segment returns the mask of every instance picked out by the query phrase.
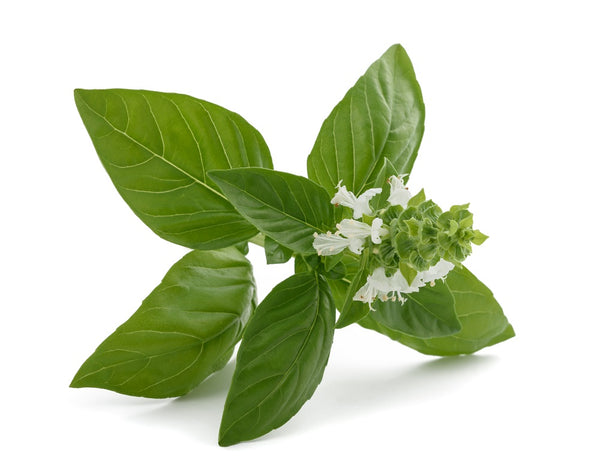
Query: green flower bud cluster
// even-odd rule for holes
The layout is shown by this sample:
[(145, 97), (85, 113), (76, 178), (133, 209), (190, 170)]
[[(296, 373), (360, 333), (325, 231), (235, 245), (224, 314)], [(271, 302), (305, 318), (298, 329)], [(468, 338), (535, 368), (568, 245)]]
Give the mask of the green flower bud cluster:
[(383, 212), (383, 221), (389, 224), (390, 240), (381, 246), (380, 255), (382, 262), (386, 267), (397, 266), (401, 263), (407, 264), (416, 271), (425, 271), (433, 266), (443, 259), (454, 264), (458, 264), (466, 259), (472, 250), (472, 244), (478, 245), (484, 242), (487, 236), (477, 230), (473, 230), (473, 215), (468, 209), (468, 205), (452, 206), (449, 211), (443, 212), (441, 208), (431, 200), (426, 200), (423, 190), (409, 201), (406, 207), (398, 206), (391, 206)]

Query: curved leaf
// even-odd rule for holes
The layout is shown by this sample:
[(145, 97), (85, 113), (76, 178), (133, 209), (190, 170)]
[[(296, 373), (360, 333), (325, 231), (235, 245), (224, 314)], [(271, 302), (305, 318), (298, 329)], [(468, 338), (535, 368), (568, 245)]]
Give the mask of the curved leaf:
[(402, 46), (394, 45), (386, 51), (384, 55), (369, 67), (366, 72), (349, 91), (324, 122), (308, 159), (308, 176), (326, 189), (332, 196), (339, 180), (357, 195), (373, 185), (378, 173), (384, 164), (383, 159), (387, 157), (398, 173), (410, 173), (423, 135), (425, 111), (420, 88), (409, 58)]
[[(446, 280), (445, 284), (454, 297), (456, 312), (461, 323), (462, 330), (454, 335), (438, 338), (415, 338), (387, 328), (369, 316), (359, 322), (363, 327), (375, 330), (424, 354), (443, 356), (448, 356), (473, 353), (485, 347), (499, 343), (513, 337), (515, 333), (504, 314), (500, 306), (493, 296), (492, 292), (469, 271), (464, 267), (456, 268), (450, 272)], [(437, 283), (434, 289), (439, 288)]]
[(208, 170), (253, 166), (272, 168), (270, 153), (260, 133), (238, 115), (221, 107), (186, 95), (148, 91), (119, 89), (101, 90), (88, 90), (76, 89), (75, 99), (78, 110), (103, 164), (118, 191), (137, 216), (157, 234), (168, 241), (195, 249), (218, 249), (247, 240), (256, 234), (256, 230), (240, 216), (208, 177)]
[(167, 273), (159, 286), (154, 289), (131, 318), (106, 339), (87, 360), (74, 377), (71, 387), (94, 387), (107, 389), (130, 395), (158, 398), (179, 396), (188, 392), (213, 372), (222, 368), (231, 357), (234, 347), (241, 337), (243, 328), (253, 309), (255, 294), (255, 286), (250, 263), (236, 248), (214, 251), (192, 251), (175, 264)]
[(364, 283), (368, 274), (368, 270), (361, 270), (352, 277), (347, 277), (343, 280), (335, 281), (329, 280), (336, 306), (341, 313), (335, 328), (342, 328), (352, 323), (359, 323), (367, 328), (374, 329), (385, 334), (399, 332), (409, 335), (425, 338), (455, 334), (460, 331), (461, 325), (456, 313), (453, 296), (447, 287), (441, 282), (436, 283), (435, 287), (426, 286), (420, 289), (418, 293), (405, 294), (407, 300), (404, 304), (390, 300), (383, 302), (376, 300), (372, 305), (374, 309), (370, 312), (367, 304), (351, 300), (360, 284)]
[(338, 279), (326, 279), (330, 287), (336, 308), (340, 312), (341, 312), (345, 303), (348, 290), (350, 284), (346, 280)]
[(287, 173), (257, 168), (245, 168), (232, 170), (212, 171), (208, 174), (219, 186), (227, 198), (246, 219), (263, 233), (285, 247), (301, 254), (312, 254), (316, 252), (312, 245), (314, 232), (324, 232), (334, 227), (333, 207), (330, 203), (330, 199), (324, 189), (307, 178)]
[(404, 303), (390, 301), (386, 302), (376, 301), (373, 305), (374, 309), (370, 314), (371, 318), (381, 326), (389, 330), (421, 338), (427, 338), (451, 335), (457, 333), (461, 330), (461, 325), (455, 310), (453, 296), (447, 287), (441, 282), (436, 282), (435, 287), (426, 286), (421, 288), (418, 292), (405, 294), (406, 302)]
[(267, 264), (278, 264), (287, 262), (292, 256), (294, 252), (286, 248), (267, 236), (265, 236), (264, 244), (264, 248), (266, 259)]
[(314, 273), (303, 273), (294, 275), (275, 287), (259, 306), (249, 322), (237, 356), (236, 368), (225, 405), (219, 436), (219, 445), (226, 446), (256, 438), (282, 425), (292, 417), (312, 395), (322, 378), (333, 340), (335, 309), (329, 287), (323, 278)]

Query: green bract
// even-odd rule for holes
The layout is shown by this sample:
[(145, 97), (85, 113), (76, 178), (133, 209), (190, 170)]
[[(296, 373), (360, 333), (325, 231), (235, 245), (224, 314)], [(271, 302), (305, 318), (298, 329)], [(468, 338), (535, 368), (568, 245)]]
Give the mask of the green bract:
[[(413, 196), (405, 185), (415, 160), (424, 129), (424, 105), (411, 63), (402, 46), (396, 44), (366, 70), (324, 122), (307, 162), (308, 178), (272, 170), (271, 154), (259, 132), (237, 114), (209, 102), (179, 94), (118, 89), (74, 91), (77, 108), (99, 156), (118, 191), (137, 216), (163, 239), (194, 249), (172, 267), (131, 318), (113, 332), (82, 365), (70, 386), (103, 388), (130, 395), (157, 398), (182, 396), (227, 364), (240, 340), (236, 366), (221, 422), (219, 444), (225, 446), (256, 438), (286, 423), (315, 392), (327, 364), (335, 330), (355, 322), (425, 354), (445, 356), (471, 353), (515, 336), (512, 328), (489, 289), (461, 264), (488, 236), (473, 228), (473, 217), (466, 204), (444, 211), (421, 191)], [(249, 241), (264, 247), (268, 265), (295, 259), (295, 274), (278, 284), (258, 306), (252, 268), (245, 256)]]
[(391, 214), (397, 216), (390, 220), (391, 248), (386, 250), (386, 261), (399, 262), (404, 259), (412, 268), (418, 271), (424, 271), (436, 264), (442, 259), (457, 264), (463, 261), (472, 251), (471, 243), (482, 244), (486, 237), (480, 232), (472, 229), (473, 215), (463, 206), (454, 206), (447, 212), (443, 212), (432, 200), (427, 200), (416, 206), (410, 206), (405, 209), (393, 209)]

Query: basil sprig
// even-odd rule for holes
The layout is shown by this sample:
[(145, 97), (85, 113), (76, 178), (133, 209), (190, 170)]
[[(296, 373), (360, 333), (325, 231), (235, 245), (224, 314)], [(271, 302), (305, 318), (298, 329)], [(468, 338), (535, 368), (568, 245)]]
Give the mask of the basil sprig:
[[(160, 237), (193, 250), (176, 263), (131, 317), (102, 342), (77, 372), (70, 386), (102, 388), (134, 396), (162, 398), (184, 395), (229, 361), (237, 343), (241, 342), (219, 432), (219, 444), (225, 446), (256, 438), (286, 423), (314, 393), (322, 378), (332, 348), (334, 329), (357, 323), (425, 354), (443, 356), (471, 353), (513, 337), (514, 332), (492, 292), (460, 263), (488, 236), (472, 228), (473, 217), (464, 204), (444, 212), (421, 191), (413, 197), (405, 186), (423, 136), (425, 111), (420, 88), (407, 53), (399, 44), (393, 46), (365, 72), (326, 118), (307, 161), (308, 178), (273, 170), (270, 152), (260, 133), (238, 114), (206, 101), (180, 94), (120, 89), (75, 91), (75, 103), (96, 150), (115, 187), (134, 213)], [(256, 287), (251, 265), (245, 256), (249, 242), (263, 246), (269, 265), (295, 259), (296, 273), (277, 285), (259, 305), (256, 301)]]

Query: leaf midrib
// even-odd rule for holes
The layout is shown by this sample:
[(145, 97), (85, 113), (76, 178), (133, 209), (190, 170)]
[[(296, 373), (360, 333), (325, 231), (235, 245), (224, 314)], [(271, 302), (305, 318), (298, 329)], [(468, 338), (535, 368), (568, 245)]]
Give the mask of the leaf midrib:
[[(158, 154), (140, 142), (124, 131), (119, 129), (108, 120), (107, 117), (101, 114), (90, 106), (80, 94), (79, 96), (82, 102), (89, 110), (100, 118), (116, 132), (124, 136), (135, 144), (152, 154), (152, 156), (160, 159), (165, 163), (192, 180), (226, 201), (228, 199), (222, 194), (209, 185), (188, 172), (179, 167), (169, 160), (162, 154)], [(160, 128), (157, 123), (157, 128), (160, 132)]]
[(230, 424), (223, 432), (223, 434), (227, 434), (230, 430), (233, 427), (241, 420), (253, 411), (261, 407), (264, 402), (277, 390), (280, 388), (284, 381), (286, 381), (289, 376), (291, 371), (296, 365), (307, 344), (309, 337), (312, 333), (317, 321), (319, 320), (319, 314), (321, 295), (319, 282), (319, 278), (317, 274), (312, 274), (316, 281), (316, 301), (314, 306), (316, 309), (312, 324), (311, 325), (307, 332), (306, 337), (303, 342), (293, 361), (289, 366), (285, 373), (281, 374), (281, 379), (277, 384), (257, 405), (252, 407)]
[[(233, 182), (224, 180), (231, 186), (235, 188), (245, 195), (262, 204), (276, 212), (302, 224), (310, 227), (315, 230), (323, 231), (324, 229), (294, 216), (289, 214), (283, 210), (275, 207), (272, 205), (260, 199), (255, 195), (251, 194), (234, 183)], [(243, 211), (237, 210), (242, 214), (248, 218), (248, 214)]]
[[(124, 348), (113, 348), (102, 351), (105, 353), (120, 351), (137, 353), (141, 355), (139, 358), (134, 358), (116, 363), (111, 365), (105, 366), (81, 376), (76, 381), (80, 381), (93, 375), (110, 368), (130, 363), (133, 361), (146, 359), (148, 362), (156, 358), (160, 358), (169, 355), (186, 351), (197, 346), (200, 346), (199, 353), (202, 353), (204, 346), (211, 341), (228, 331), (232, 326), (241, 321), (241, 314), (216, 334), (205, 340), (193, 335), (181, 332), (151, 330), (147, 329), (120, 332), (118, 335), (125, 335), (142, 332), (162, 333), (177, 334), (186, 336), (199, 341), (183, 346), (179, 346), (172, 350), (150, 355), (144, 353), (136, 350), (131, 350)], [(136, 371), (136, 375), (147, 367), (147, 363), (143, 369)]]

